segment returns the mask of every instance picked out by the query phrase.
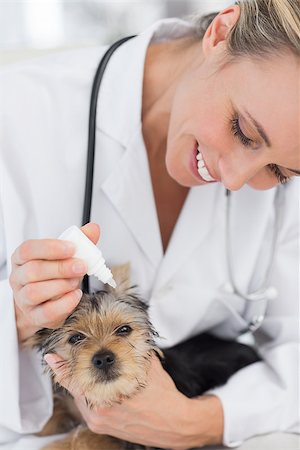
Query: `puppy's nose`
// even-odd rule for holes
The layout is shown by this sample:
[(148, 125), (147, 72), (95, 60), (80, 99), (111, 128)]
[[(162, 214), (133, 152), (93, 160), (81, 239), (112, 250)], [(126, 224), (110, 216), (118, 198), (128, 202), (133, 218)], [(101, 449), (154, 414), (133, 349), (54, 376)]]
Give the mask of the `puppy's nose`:
[(103, 351), (97, 353), (93, 356), (92, 361), (93, 365), (98, 369), (107, 369), (113, 365), (115, 361), (115, 354), (109, 351)]

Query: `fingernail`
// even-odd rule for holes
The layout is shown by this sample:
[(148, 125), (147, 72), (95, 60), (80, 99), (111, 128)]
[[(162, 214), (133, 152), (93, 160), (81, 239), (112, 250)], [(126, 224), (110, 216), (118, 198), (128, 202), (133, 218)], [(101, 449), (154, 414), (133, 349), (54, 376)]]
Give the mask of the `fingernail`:
[(75, 294), (78, 300), (80, 300), (83, 294), (83, 293), (80, 289), (76, 289), (78, 290), (75, 290)]
[(47, 363), (48, 365), (52, 366), (56, 363), (56, 359), (55, 355), (50, 354), (46, 354), (44, 357), (44, 359)]
[(86, 273), (86, 265), (82, 262), (77, 262), (73, 264), (72, 269), (74, 273), (78, 274), (82, 274)]
[(66, 255), (72, 255), (75, 251), (75, 247), (73, 243), (69, 241), (65, 241), (64, 244), (64, 251)]

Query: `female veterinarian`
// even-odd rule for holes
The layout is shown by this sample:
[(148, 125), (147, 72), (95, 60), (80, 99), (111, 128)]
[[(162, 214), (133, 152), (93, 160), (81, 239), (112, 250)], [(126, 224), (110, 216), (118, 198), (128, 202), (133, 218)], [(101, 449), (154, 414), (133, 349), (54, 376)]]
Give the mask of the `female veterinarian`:
[[(227, 8), (213, 18), (192, 23), (174, 19), (161, 20), (144, 32), (120, 45), (107, 64), (97, 99), (95, 159), (91, 221), (101, 226), (100, 245), (109, 267), (131, 260), (132, 279), (150, 306), (151, 320), (162, 337), (160, 345), (167, 347), (208, 329), (214, 335), (235, 339), (247, 330), (252, 332), (262, 360), (237, 372), (226, 385), (213, 390), (200, 398), (189, 399), (180, 394), (158, 361), (153, 359), (147, 387), (135, 397), (107, 410), (91, 411), (78, 400), (81, 413), (93, 431), (155, 447), (179, 449), (215, 444), (234, 446), (253, 436), (273, 432), (295, 432), (299, 430), (297, 397), (298, 319), (298, 212), (300, 161), (299, 144), (299, 38), (300, 6), (297, 0), (245, 0)], [(80, 226), (85, 184), (86, 147), (91, 87), (96, 69), (106, 49), (90, 48), (52, 55), (4, 69), (1, 73), (1, 285), (0, 315), (1, 319), (0, 434), (1, 443), (11, 443), (41, 430), (52, 413), (51, 382), (43, 372), (40, 356), (22, 347), (22, 342), (42, 327), (54, 327), (67, 317), (80, 301), (79, 283), (86, 271), (85, 265), (73, 257), (73, 251), (55, 238), (72, 223)], [(99, 226), (90, 223), (83, 230), (96, 243), (99, 238)], [(47, 362), (54, 367), (59, 356), (52, 355)], [(21, 448), (34, 448), (34, 440), (26, 447), (27, 440)], [(92, 279), (93, 289), (101, 287)]]

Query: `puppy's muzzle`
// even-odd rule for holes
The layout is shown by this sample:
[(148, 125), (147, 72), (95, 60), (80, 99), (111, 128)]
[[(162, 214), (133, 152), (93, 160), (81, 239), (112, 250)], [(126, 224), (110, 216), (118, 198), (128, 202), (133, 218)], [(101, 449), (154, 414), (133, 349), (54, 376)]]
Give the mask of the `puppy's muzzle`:
[(98, 352), (93, 355), (92, 360), (92, 365), (94, 370), (94, 374), (97, 380), (102, 383), (106, 383), (111, 382), (117, 379), (120, 375), (119, 366), (120, 366), (117, 362), (117, 356), (111, 351), (106, 349)]
[(113, 352), (109, 351), (100, 351), (102, 352), (98, 352), (92, 357), (92, 362), (95, 368), (101, 370), (105, 372), (107, 372), (112, 368), (115, 363), (115, 355)]

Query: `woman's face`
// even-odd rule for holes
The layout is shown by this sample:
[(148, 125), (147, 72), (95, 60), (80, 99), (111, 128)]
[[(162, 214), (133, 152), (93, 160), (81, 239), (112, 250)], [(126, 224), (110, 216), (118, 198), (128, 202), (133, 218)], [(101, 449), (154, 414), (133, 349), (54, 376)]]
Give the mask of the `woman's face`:
[[(166, 161), (167, 169), (171, 177), (184, 186), (193, 186), (205, 184), (210, 177), (223, 183), (225, 187), (231, 190), (239, 190), (245, 183), (257, 189), (269, 189), (287, 177), (298, 176), (289, 169), (300, 171), (299, 108), (299, 61), (295, 56), (287, 54), (270, 58), (263, 61), (244, 59), (216, 71), (216, 55), (210, 56), (192, 67), (181, 80), (176, 90), (171, 111), (167, 145)], [(199, 175), (197, 165), (198, 146), (202, 156), (198, 156), (201, 166)], [(208, 170), (208, 177), (204, 167)]]

